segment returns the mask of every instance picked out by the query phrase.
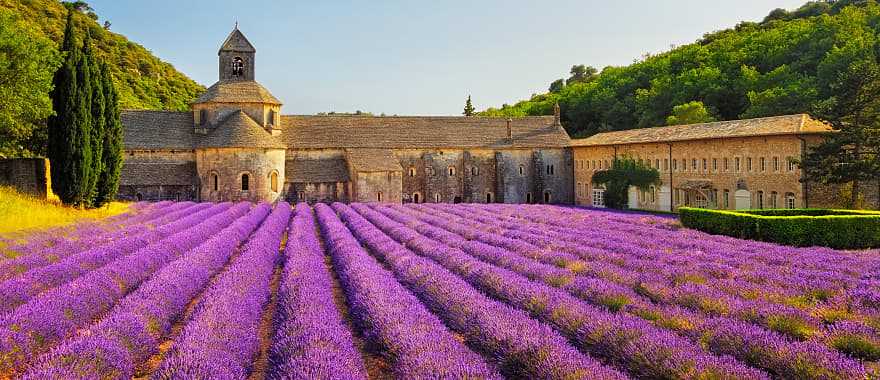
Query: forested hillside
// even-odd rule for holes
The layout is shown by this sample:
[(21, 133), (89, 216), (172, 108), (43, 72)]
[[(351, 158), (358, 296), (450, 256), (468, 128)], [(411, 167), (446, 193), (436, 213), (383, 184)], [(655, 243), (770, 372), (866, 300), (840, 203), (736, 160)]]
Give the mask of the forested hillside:
[(497, 109), (492, 107), (480, 114), (490, 116), (552, 115), (553, 103), (559, 102), (567, 130), (575, 136), (587, 136), (598, 132), (657, 126), (680, 121), (727, 120), (806, 112), (835, 101), (837, 83), (843, 74), (858, 64), (877, 65), (880, 54), (880, 7), (875, 0), (812, 1), (794, 11), (774, 10), (761, 22), (743, 22), (733, 29), (710, 33), (694, 43), (657, 55), (648, 55), (631, 65), (623, 67), (607, 67), (600, 71), (580, 65), (573, 67), (571, 77), (553, 82), (548, 93), (535, 95), (531, 99)]
[[(41, 155), (45, 153), (45, 119), (52, 112), (48, 97), (53, 73), (60, 61), (57, 51), (63, 34), (66, 12), (64, 4), (57, 0), (0, 0), (0, 72), (0, 79), (4, 82), (0, 90), (8, 104), (0, 105), (0, 157), (11, 156)], [(189, 103), (203, 91), (203, 87), (175, 69), (171, 64), (162, 61), (145, 48), (112, 31), (112, 25), (98, 18), (84, 2), (75, 2), (73, 6), (77, 9), (76, 26), (81, 31), (88, 29), (98, 57), (109, 64), (112, 76), (119, 92), (120, 108), (185, 110)]]

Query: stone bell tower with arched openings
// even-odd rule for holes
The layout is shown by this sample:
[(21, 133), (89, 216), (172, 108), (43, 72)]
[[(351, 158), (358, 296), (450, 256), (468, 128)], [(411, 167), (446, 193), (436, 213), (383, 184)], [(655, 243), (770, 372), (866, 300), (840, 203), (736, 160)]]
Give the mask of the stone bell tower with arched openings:
[(256, 49), (241, 32), (236, 24), (234, 29), (223, 43), (218, 53), (219, 59), (219, 80), (224, 81), (234, 81), (238, 80), (247, 81), (251, 81), (255, 80), (255, 57)]
[(281, 103), (265, 88), (255, 81), (255, 59), (256, 49), (236, 26), (219, 48), (219, 80), (205, 91), (192, 105), (194, 132), (196, 136), (196, 163), (200, 186), (200, 199), (208, 201), (248, 200), (255, 201), (273, 201), (278, 199), (283, 191), (286, 146), (279, 138), (281, 133), (280, 114)]

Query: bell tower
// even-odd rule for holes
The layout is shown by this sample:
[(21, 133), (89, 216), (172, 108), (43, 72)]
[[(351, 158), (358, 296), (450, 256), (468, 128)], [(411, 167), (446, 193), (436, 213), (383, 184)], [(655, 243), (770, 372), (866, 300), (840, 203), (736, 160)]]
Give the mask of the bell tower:
[(255, 80), (255, 56), (256, 50), (253, 46), (238, 28), (238, 23), (221, 46), (218, 53), (219, 59), (219, 81), (251, 81)]

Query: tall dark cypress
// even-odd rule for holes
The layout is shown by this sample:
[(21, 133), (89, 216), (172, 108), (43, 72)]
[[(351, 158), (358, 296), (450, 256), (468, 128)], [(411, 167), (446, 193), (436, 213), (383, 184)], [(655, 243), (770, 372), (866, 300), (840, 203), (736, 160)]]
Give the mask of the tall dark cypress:
[(123, 163), (123, 131), (118, 104), (118, 95), (110, 73), (109, 67), (105, 62), (101, 67), (105, 102), (104, 115), (104, 139), (102, 156), (103, 168), (99, 177), (95, 202), (95, 206), (99, 207), (113, 200), (117, 193), (120, 173)]
[(85, 203), (88, 205), (94, 205), (94, 200), (97, 194), (97, 183), (102, 170), (103, 162), (102, 160), (105, 118), (105, 93), (101, 68), (92, 45), (90, 33), (87, 27), (83, 45), (83, 52), (89, 63), (91, 90), (91, 114), (90, 137), (91, 161), (90, 173), (88, 179)]
[(72, 169), (68, 181), (72, 182), (70, 186), (77, 191), (72, 200), (73, 204), (80, 206), (87, 206), (90, 200), (89, 198), (91, 182), (92, 160), (91, 137), (92, 113), (91, 115), (92, 92), (91, 67), (90, 57), (85, 54), (85, 48), (79, 52), (76, 67), (76, 92), (75, 111), (76, 115), (75, 122), (69, 124), (72, 129), (71, 138), (68, 142)]
[(56, 72), (53, 79), (53, 89), (51, 95), (55, 114), (50, 117), (47, 122), (48, 130), (48, 147), (47, 151), (50, 162), (50, 171), (53, 192), (66, 204), (73, 204), (79, 196), (79, 183), (70, 179), (77, 171), (79, 167), (72, 159), (72, 147), (71, 141), (75, 141), (75, 127), (78, 118), (77, 105), (77, 78), (76, 71), (78, 59), (78, 52), (75, 45), (73, 22), (73, 11), (68, 11), (67, 22), (61, 49), (65, 57), (61, 66)]

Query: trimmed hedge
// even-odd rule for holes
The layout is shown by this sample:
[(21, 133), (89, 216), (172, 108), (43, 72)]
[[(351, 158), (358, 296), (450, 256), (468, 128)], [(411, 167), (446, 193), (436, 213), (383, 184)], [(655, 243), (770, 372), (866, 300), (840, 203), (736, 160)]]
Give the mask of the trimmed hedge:
[(713, 234), (717, 234), (746, 239), (763, 241), (800, 247), (813, 246), (822, 246), (840, 249), (859, 249), (880, 247), (880, 212), (840, 210), (810, 209), (786, 209), (731, 211), (689, 208), (679, 208), (680, 222), (686, 227)]

